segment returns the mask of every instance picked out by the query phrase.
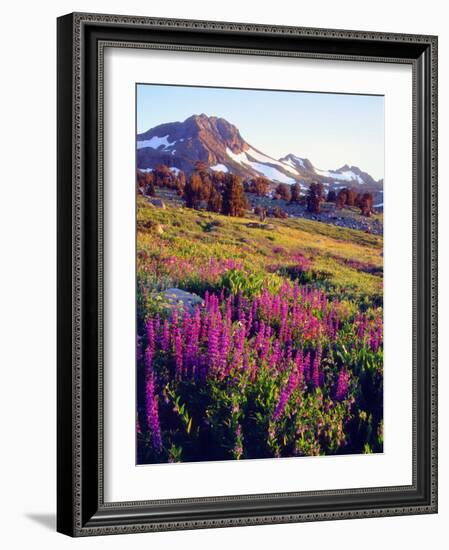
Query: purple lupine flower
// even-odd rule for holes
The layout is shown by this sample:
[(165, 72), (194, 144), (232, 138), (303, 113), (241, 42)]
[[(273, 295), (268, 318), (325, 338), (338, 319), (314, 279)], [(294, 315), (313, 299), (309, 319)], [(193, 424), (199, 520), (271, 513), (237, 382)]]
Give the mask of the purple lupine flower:
[(286, 334), (288, 319), (289, 304), (287, 300), (283, 299), (281, 305), (281, 310), (280, 314), (281, 318), (281, 325), (279, 335), (279, 337), (281, 341), (285, 341), (286, 339)]
[(291, 395), (297, 386), (298, 384), (298, 375), (295, 369), (293, 369), (289, 377), (287, 385), (282, 389), (276, 408), (273, 414), (272, 419), (274, 421), (278, 420), (282, 415), (284, 411), (288, 401)]
[(166, 318), (163, 323), (161, 335), (160, 340), (160, 344), (162, 351), (167, 352), (169, 349), (170, 341), (169, 322)]
[(190, 337), (190, 331), (192, 323), (192, 321), (188, 311), (185, 311), (184, 313), (182, 329), (183, 331), (184, 337), (187, 341)]
[(383, 342), (383, 322), (381, 316), (378, 320), (377, 327), (377, 339), (380, 346)]
[(285, 368), (287, 368), (292, 360), (292, 347), (290, 343), (289, 343), (286, 348), (285, 359)]
[(200, 334), (199, 338), (201, 343), (205, 344), (207, 340), (207, 336), (209, 328), (209, 319), (207, 309), (204, 313), (201, 324), (200, 329)]
[(209, 327), (208, 336), (207, 353), (208, 351), (209, 367), (214, 369), (218, 366), (219, 352), (219, 332), (216, 326), (210, 325)]
[(248, 310), (248, 316), (246, 322), (247, 329), (248, 335), (251, 333), (253, 322), (253, 314), (251, 306)]
[(287, 344), (287, 345), (291, 345), (292, 341), (292, 331), (290, 326), (287, 326), (285, 333), (284, 340)]
[(160, 316), (161, 315), (157, 314), (154, 323), (154, 331), (156, 337), (159, 334), (161, 321)]
[(264, 341), (265, 335), (265, 322), (261, 321), (260, 325), (258, 328), (258, 332), (256, 337), (255, 344), (254, 346), (257, 351), (261, 350)]
[[(197, 366), (198, 361), (199, 341), (199, 337), (201, 325), (201, 321), (200, 314), (198, 307), (196, 307), (194, 313), (192, 322), (188, 332), (188, 338), (185, 349), (184, 358), (184, 369), (188, 372), (189, 368), (192, 375), (194, 375), (195, 366)], [(187, 335), (184, 331), (184, 340), (187, 340)]]
[(244, 354), (243, 363), (243, 367), (244, 371), (248, 371), (250, 368), (250, 354), (248, 349), (245, 349)]
[(259, 301), (257, 298), (253, 301), (252, 310), (252, 314), (251, 316), (254, 322), (257, 318), (258, 311), (259, 305)]
[(155, 379), (153, 369), (153, 354), (152, 350), (148, 348), (145, 357), (145, 377), (146, 381), (145, 390), (145, 403), (147, 423), (150, 431), (153, 447), (156, 452), (160, 452), (162, 448), (162, 441), (158, 410), (158, 401), (155, 390)]
[(336, 335), (336, 333), (334, 323), (334, 312), (331, 310), (327, 316), (327, 318), (328, 332), (331, 339), (334, 340)]
[[(219, 360), (220, 366), (226, 373), (227, 367), (228, 354), (231, 347), (231, 331), (230, 326), (225, 323), (224, 324), (221, 336), (220, 345), (220, 358)], [(232, 365), (229, 366), (232, 367)]]
[(242, 325), (235, 330), (234, 335), (234, 348), (233, 353), (232, 364), (237, 367), (242, 366), (244, 358), (245, 342), (245, 327), (246, 326)]
[(307, 352), (307, 353), (304, 358), (303, 365), (304, 363), (304, 378), (306, 382), (309, 382), (311, 377), (311, 357), (310, 352)]
[(298, 374), (298, 385), (302, 384), (304, 380), (304, 365), (303, 354), (301, 349), (299, 349), (296, 354), (295, 361), (295, 366), (297, 370)]
[(147, 321), (146, 326), (148, 345), (148, 346), (151, 350), (151, 353), (154, 353), (155, 345), (155, 324), (153, 319), (150, 317)]
[(270, 299), (272, 310), (272, 316), (280, 319), (281, 303), (281, 298), (279, 295), (273, 297), (271, 301)]
[(376, 353), (378, 349), (378, 343), (377, 336), (377, 332), (371, 328), (370, 327), (368, 341), (369, 341), (369, 345), (374, 352)]
[(260, 352), (260, 360), (263, 361), (267, 359), (269, 352), (271, 344), (271, 338), (272, 330), (271, 326), (268, 326), (265, 331), (264, 338), (264, 339), (261, 345)]
[(346, 399), (348, 391), (349, 381), (349, 372), (345, 369), (341, 369), (338, 375), (337, 386), (335, 396), (338, 401), (342, 401)]
[(237, 316), (238, 320), (241, 320), (243, 316), (244, 312), (243, 311), (243, 295), (241, 291), (239, 291), (237, 299)]
[(272, 351), (269, 363), (270, 368), (274, 369), (275, 368), (280, 364), (281, 354), (280, 345), (278, 340), (275, 340), (275, 341), (272, 347)]
[(193, 340), (194, 346), (196, 353), (198, 352), (198, 348), (201, 329), (201, 314), (199, 309), (197, 305), (194, 311), (192, 328), (191, 329), (191, 339)]
[(320, 386), (320, 368), (322, 353), (322, 349), (320, 345), (319, 345), (316, 350), (313, 362), (312, 371), (312, 384), (314, 388), (316, 388)]
[(175, 365), (175, 375), (177, 379), (181, 379), (183, 372), (183, 346), (182, 333), (180, 328), (176, 328), (174, 332), (174, 343)]

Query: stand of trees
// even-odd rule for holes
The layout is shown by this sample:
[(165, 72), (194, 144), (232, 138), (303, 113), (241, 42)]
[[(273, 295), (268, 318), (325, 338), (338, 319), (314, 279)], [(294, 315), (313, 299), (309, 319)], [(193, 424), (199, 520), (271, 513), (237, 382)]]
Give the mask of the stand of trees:
[(148, 196), (155, 196), (154, 176), (152, 172), (143, 172), (138, 169), (136, 176), (137, 189), (142, 193)]
[(252, 179), (246, 182), (245, 183), (245, 191), (256, 194), (258, 196), (266, 196), (268, 192), (269, 188), (269, 180), (266, 178), (261, 176)]
[(203, 201), (208, 199), (210, 191), (203, 183), (199, 172), (193, 172), (189, 179), (188, 179), (184, 188), (184, 197), (186, 202), (186, 206), (194, 209), (198, 209)]
[[(235, 216), (242, 216), (247, 209), (248, 205), (243, 185), (240, 177), (234, 174), (219, 172), (210, 173), (207, 164), (200, 162), (196, 162), (194, 171), (187, 180), (183, 171), (176, 172), (163, 164), (159, 165), (149, 172), (137, 171), (136, 178), (137, 191), (149, 196), (155, 196), (155, 187), (166, 187), (170, 189), (176, 189), (177, 193), (184, 198), (187, 207), (197, 209), (204, 207), (210, 211)], [(270, 182), (264, 178), (255, 178), (254, 183), (255, 192), (262, 195), (266, 193)]]
[[(156, 187), (165, 187), (175, 190), (185, 201), (187, 207), (195, 209), (205, 208), (210, 211), (232, 216), (243, 216), (249, 206), (245, 193), (253, 193), (261, 197), (267, 196), (270, 186), (270, 181), (262, 176), (247, 180), (243, 183), (240, 177), (231, 173), (216, 171), (211, 171), (206, 163), (198, 161), (192, 174), (187, 179), (183, 170), (172, 170), (164, 164), (157, 165), (152, 171), (145, 171), (137, 170), (136, 177), (137, 191), (147, 196), (156, 196)], [(288, 202), (306, 205), (308, 211), (315, 214), (319, 214), (321, 210), (321, 203), (325, 201), (335, 202), (337, 210), (347, 206), (360, 208), (361, 215), (368, 217), (373, 213), (373, 193), (359, 193), (349, 188), (344, 188), (339, 191), (330, 190), (326, 195), (323, 183), (312, 182), (306, 195), (301, 197), (301, 186), (297, 182), (291, 186), (284, 183), (279, 183), (275, 190), (273, 199), (282, 199)], [(270, 216), (282, 218), (288, 216), (285, 211), (278, 207), (268, 210), (260, 206), (260, 219)]]
[(246, 198), (241, 180), (237, 175), (231, 174), (226, 174), (223, 191), (222, 209), (222, 213), (232, 216), (243, 216), (248, 207), (248, 203)]
[(335, 200), (337, 209), (341, 209), (345, 206), (349, 207), (354, 206), (360, 208), (361, 215), (368, 217), (370, 217), (373, 211), (373, 197), (372, 193), (368, 192), (364, 193), (357, 193), (352, 189), (344, 188), (339, 191), (337, 195)]
[(274, 197), (277, 199), (282, 199), (286, 201), (290, 201), (291, 197), (290, 186), (284, 183), (279, 183), (279, 184), (276, 188)]
[(184, 190), (184, 197), (187, 207), (197, 209), (204, 205), (210, 211), (224, 214), (232, 216), (243, 216), (248, 207), (248, 205), (243, 185), (240, 177), (234, 174), (219, 172), (215, 172), (211, 174), (198, 163), (185, 185)]
[(186, 182), (185, 173), (181, 170), (177, 171), (177, 172), (170, 170), (170, 168), (163, 164), (159, 164), (152, 171), (145, 171), (137, 170), (136, 176), (137, 186), (142, 193), (149, 196), (154, 196), (156, 193), (156, 187), (165, 187), (171, 189), (176, 189), (178, 194), (182, 196)]
[(339, 191), (336, 198), (336, 205), (339, 210), (345, 206), (354, 206), (357, 197), (357, 193), (353, 190), (348, 188), (344, 188)]
[(213, 212), (218, 213), (222, 212), (223, 206), (223, 197), (220, 191), (216, 187), (215, 185), (212, 185), (207, 202), (207, 210)]
[(358, 196), (358, 202), (357, 206), (361, 209), (361, 215), (368, 217), (370, 217), (373, 211), (373, 195), (370, 193), (365, 193), (363, 194)]
[(291, 186), (290, 195), (290, 202), (293, 203), (299, 203), (301, 199), (301, 188), (300, 184), (296, 182), (296, 183)]
[(315, 214), (319, 214), (321, 210), (321, 203), (325, 201), (324, 192), (324, 185), (321, 183), (314, 182), (310, 184), (307, 196), (307, 207), (308, 211)]

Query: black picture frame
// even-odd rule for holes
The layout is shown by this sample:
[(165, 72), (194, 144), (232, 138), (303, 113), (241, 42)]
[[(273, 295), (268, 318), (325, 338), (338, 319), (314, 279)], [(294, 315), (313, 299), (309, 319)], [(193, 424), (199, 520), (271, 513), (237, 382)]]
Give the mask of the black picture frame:
[[(259, 25), (76, 13), (60, 17), (57, 22), (58, 36), (57, 78), (58, 82), (58, 166), (58, 262), (58, 404), (57, 531), (72, 536), (80, 536), (277, 523), (429, 513), (437, 513), (437, 37), (431, 36)], [(413, 482), (411, 486), (204, 498), (133, 502), (105, 503), (103, 497), (102, 461), (103, 457), (102, 434), (103, 419), (102, 304), (103, 267), (102, 262), (102, 137), (102, 47), (112, 43), (124, 47), (137, 43), (143, 47), (152, 44), (168, 49), (214, 51), (260, 55), (286, 55), (331, 59), (407, 63), (413, 67), (413, 308)]]

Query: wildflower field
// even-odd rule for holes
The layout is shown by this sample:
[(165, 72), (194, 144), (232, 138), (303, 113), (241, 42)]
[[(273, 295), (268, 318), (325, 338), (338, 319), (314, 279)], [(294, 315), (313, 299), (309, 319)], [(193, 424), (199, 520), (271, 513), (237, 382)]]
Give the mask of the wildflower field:
[[(211, 460), (243, 459), (383, 452), (383, 319), (382, 236), (300, 218), (275, 219), (271, 224), (255, 223), (255, 216), (234, 217), (182, 207), (168, 201), (165, 208), (156, 208), (142, 195), (137, 197), (137, 460), (138, 464)], [(191, 299), (168, 299), (170, 293)]]

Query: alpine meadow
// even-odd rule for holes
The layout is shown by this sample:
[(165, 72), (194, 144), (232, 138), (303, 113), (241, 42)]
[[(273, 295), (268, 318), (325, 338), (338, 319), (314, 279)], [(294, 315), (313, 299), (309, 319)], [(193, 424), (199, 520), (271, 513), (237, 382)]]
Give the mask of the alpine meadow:
[(204, 88), (139, 84), (137, 88), (136, 143), (136, 430), (137, 464), (293, 457), (383, 452), (383, 97), (297, 92)]

